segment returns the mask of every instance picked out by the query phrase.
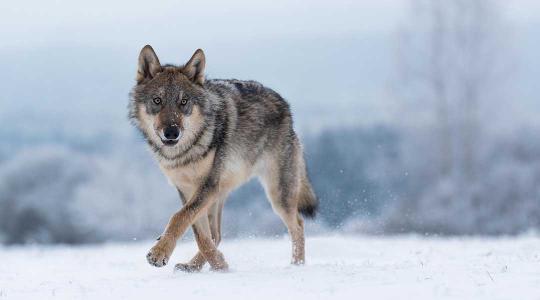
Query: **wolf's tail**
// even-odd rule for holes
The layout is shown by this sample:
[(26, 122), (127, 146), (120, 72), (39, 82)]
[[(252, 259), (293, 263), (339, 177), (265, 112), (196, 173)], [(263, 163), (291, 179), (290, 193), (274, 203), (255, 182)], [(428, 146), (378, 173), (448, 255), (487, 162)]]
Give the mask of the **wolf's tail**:
[(311, 218), (315, 217), (318, 209), (319, 203), (318, 199), (315, 194), (312, 187), (306, 172), (303, 169), (302, 176), (300, 186), (299, 199), (298, 206), (298, 210), (304, 217)]

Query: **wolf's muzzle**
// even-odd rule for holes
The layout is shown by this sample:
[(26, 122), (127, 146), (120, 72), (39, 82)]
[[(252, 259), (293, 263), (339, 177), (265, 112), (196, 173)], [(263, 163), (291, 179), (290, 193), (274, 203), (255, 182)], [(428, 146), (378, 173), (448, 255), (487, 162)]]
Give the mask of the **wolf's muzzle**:
[(178, 141), (180, 137), (180, 131), (178, 127), (179, 126), (167, 126), (162, 130), (162, 134), (160, 134), (161, 139), (164, 144), (167, 145), (175, 145)]

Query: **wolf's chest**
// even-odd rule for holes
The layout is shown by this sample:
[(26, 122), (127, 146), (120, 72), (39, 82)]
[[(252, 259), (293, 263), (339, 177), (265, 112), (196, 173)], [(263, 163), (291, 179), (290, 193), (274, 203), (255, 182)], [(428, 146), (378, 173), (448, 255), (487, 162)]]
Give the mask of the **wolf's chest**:
[(208, 175), (211, 170), (214, 157), (214, 152), (210, 153), (203, 159), (185, 166), (181, 166), (173, 168), (167, 168), (161, 165), (159, 166), (171, 184), (180, 190), (188, 197), (202, 184), (202, 182)]

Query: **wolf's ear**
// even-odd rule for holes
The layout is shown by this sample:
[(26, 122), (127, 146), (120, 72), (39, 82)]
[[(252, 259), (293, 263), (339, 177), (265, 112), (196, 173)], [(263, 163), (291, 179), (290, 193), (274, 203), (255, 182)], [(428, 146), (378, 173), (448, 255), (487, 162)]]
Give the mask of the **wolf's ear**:
[(197, 49), (189, 61), (185, 65), (183, 68), (183, 73), (189, 78), (196, 83), (202, 85), (204, 82), (205, 57), (204, 53), (201, 49)]
[(138, 84), (139, 84), (147, 80), (151, 79), (158, 73), (162, 70), (159, 60), (153, 49), (150, 45), (147, 45), (142, 48), (138, 60), (138, 68), (136, 80)]

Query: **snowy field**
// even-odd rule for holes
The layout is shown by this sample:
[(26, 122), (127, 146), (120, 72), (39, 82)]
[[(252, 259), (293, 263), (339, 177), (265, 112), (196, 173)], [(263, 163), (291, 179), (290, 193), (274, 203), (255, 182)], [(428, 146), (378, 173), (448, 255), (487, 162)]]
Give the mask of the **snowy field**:
[[(540, 238), (533, 236), (513, 238), (483, 239), (472, 238), (448, 239), (409, 237), (360, 237), (333, 236), (329, 237), (312, 237), (307, 240), (307, 265), (303, 267), (289, 266), (289, 242), (284, 237), (276, 240), (264, 239), (224, 240), (222, 248), (232, 270), (227, 273), (212, 272), (207, 269), (197, 274), (173, 273), (173, 263), (159, 269), (149, 266), (144, 258), (151, 242), (139, 242), (78, 247), (55, 246), (13, 247), (0, 248), (0, 299), (157, 299), (163, 297), (174, 299), (211, 299), (215, 297), (226, 299), (413, 299), (540, 299)], [(195, 246), (190, 240), (179, 243), (170, 262), (184, 262), (194, 254)]]

